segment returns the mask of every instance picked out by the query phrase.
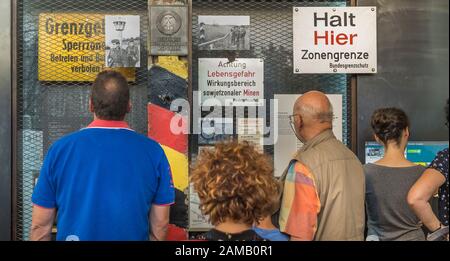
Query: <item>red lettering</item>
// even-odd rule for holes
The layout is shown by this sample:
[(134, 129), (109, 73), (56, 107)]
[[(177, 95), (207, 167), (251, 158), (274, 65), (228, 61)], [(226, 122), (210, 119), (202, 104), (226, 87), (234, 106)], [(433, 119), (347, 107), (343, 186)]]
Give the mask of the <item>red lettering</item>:
[(315, 31), (314, 34), (314, 39), (315, 45), (319, 45), (318, 44), (319, 39), (325, 39), (325, 45), (328, 45), (328, 31), (325, 32), (325, 36), (319, 36), (317, 31)]
[(353, 45), (354, 43), (354, 38), (355, 38), (359, 35), (357, 34), (351, 34), (350, 37), (350, 45)]
[(336, 43), (339, 45), (343, 45), (347, 44), (348, 40), (348, 36), (346, 34), (340, 33), (342, 34), (338, 34), (336, 37)]
[(324, 45), (336, 45), (334, 44), (341, 45), (345, 45), (350, 44), (348, 45), (353, 45), (358, 34), (349, 34), (341, 33), (336, 35), (335, 36), (334, 31), (325, 31), (324, 35), (320, 35), (316, 30), (314, 33), (314, 44), (317, 45), (319, 44), (319, 41), (324, 41)]

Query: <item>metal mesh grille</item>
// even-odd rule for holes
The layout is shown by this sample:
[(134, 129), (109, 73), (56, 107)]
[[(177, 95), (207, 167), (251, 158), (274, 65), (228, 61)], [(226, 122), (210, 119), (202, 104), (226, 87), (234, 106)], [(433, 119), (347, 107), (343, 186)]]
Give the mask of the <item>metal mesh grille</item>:
[[(349, 1), (321, 1), (317, 0), (303, 1), (282, 0), (274, 1), (249, 0), (245, 1), (236, 0), (232, 1), (226, 0), (217, 1), (205, 0), (195, 0), (193, 4), (193, 62), (192, 66), (193, 70), (193, 90), (198, 90), (198, 58), (218, 58), (229, 57), (231, 51), (211, 51), (198, 49), (198, 15), (211, 15), (250, 16), (250, 51), (239, 51), (237, 58), (264, 58), (264, 95), (267, 102), (267, 114), (269, 106), (268, 100), (273, 99), (275, 94), (300, 94), (312, 90), (319, 90), (329, 94), (343, 94), (343, 140), (345, 144), (350, 145), (351, 139), (351, 124), (350, 120), (351, 114), (350, 77), (344, 74), (298, 75), (293, 75), (293, 34), (292, 7), (297, 6), (344, 6), (349, 5)], [(195, 158), (198, 146), (198, 138), (193, 136), (190, 141), (192, 152)], [(274, 146), (265, 146), (265, 152), (273, 156)], [(242, 110), (235, 110), (234, 118), (243, 118), (246, 114), (242, 115)], [(271, 118), (267, 116), (267, 121)], [(267, 122), (267, 126), (271, 123)]]
[(86, 126), (93, 119), (88, 110), (88, 100), (90, 89), (90, 82), (46, 82), (38, 81), (38, 22), (40, 13), (74, 13), (86, 15), (92, 14), (125, 15), (140, 15), (141, 41), (141, 68), (136, 69), (135, 80), (131, 88), (131, 97), (134, 109), (127, 119), (133, 129), (145, 135), (147, 131), (147, 116), (146, 107), (148, 99), (147, 94), (147, 32), (148, 24), (147, 1), (139, 0), (28, 0), (23, 0), (18, 3), (18, 86), (17, 95), (18, 117), (17, 122), (18, 132), (17, 149), (18, 147), (17, 164), (17, 223), (16, 228), (18, 240), (27, 240), (31, 221), (31, 194), (42, 163), (43, 157), (52, 143), (62, 136)]
[[(18, 59), (17, 63), (18, 79), (17, 101), (18, 111), (17, 125), (18, 129), (17, 152), (17, 218), (16, 231), (18, 240), (27, 240), (31, 219), (31, 194), (44, 157), (49, 147), (55, 140), (88, 124), (92, 118), (88, 110), (89, 82), (38, 82), (38, 19), (40, 13), (63, 13), (141, 15), (141, 68), (136, 70), (136, 81), (132, 84), (131, 97), (134, 109), (127, 119), (133, 129), (143, 134), (147, 132), (147, 116), (146, 107), (148, 99), (147, 95), (147, 37), (148, 25), (147, 0), (20, 0), (18, 4)], [(219, 52), (197, 51), (197, 15), (251, 15), (251, 50), (239, 53), (240, 58), (265, 58), (265, 99), (272, 99), (274, 94), (295, 94), (314, 89), (329, 93), (342, 94), (344, 99), (344, 141), (348, 144), (350, 140), (350, 110), (349, 81), (346, 75), (292, 75), (292, 6), (338, 6), (347, 5), (346, 1), (291, 1), (287, 0), (271, 1), (193, 1), (193, 90), (197, 89), (198, 70), (198, 57), (224, 57), (224, 53)], [(196, 152), (196, 139), (191, 139), (191, 151)], [(266, 152), (273, 154), (273, 147), (267, 147)]]

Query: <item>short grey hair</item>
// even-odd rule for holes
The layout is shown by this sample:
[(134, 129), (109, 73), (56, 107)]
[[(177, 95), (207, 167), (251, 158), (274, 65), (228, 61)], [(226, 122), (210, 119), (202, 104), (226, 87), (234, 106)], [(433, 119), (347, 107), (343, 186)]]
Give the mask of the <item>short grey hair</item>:
[(328, 110), (321, 110), (316, 107), (306, 104), (301, 104), (298, 108), (298, 112), (303, 116), (309, 117), (316, 120), (320, 121), (322, 123), (332, 123), (332, 122), (334, 118), (333, 107), (330, 101), (328, 101)]

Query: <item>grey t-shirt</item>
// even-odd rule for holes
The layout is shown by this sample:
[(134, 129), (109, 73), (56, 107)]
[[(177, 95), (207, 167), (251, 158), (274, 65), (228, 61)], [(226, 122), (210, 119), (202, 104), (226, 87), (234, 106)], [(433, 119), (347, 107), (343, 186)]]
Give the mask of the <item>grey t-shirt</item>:
[(366, 178), (366, 207), (368, 219), (368, 235), (377, 235), (381, 241), (389, 241), (393, 240), (410, 241), (425, 240), (425, 236), (421, 226), (422, 225), (420, 221), (410, 208), (407, 202), (407, 194), (412, 186), (425, 170), (425, 167), (417, 166), (398, 168), (387, 167), (373, 164), (368, 164), (364, 166)]

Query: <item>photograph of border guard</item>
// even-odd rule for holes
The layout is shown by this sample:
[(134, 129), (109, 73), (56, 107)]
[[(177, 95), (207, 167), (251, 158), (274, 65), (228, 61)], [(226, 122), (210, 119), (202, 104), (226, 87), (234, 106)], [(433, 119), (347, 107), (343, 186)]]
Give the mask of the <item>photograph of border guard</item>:
[(139, 47), (140, 39), (140, 16), (105, 16), (105, 27), (106, 35), (105, 39), (106, 51), (105, 61), (106, 67), (113, 68), (127, 68), (140, 67), (140, 45)]
[(250, 16), (198, 16), (198, 22), (199, 27), (198, 34), (198, 50), (250, 50)]

